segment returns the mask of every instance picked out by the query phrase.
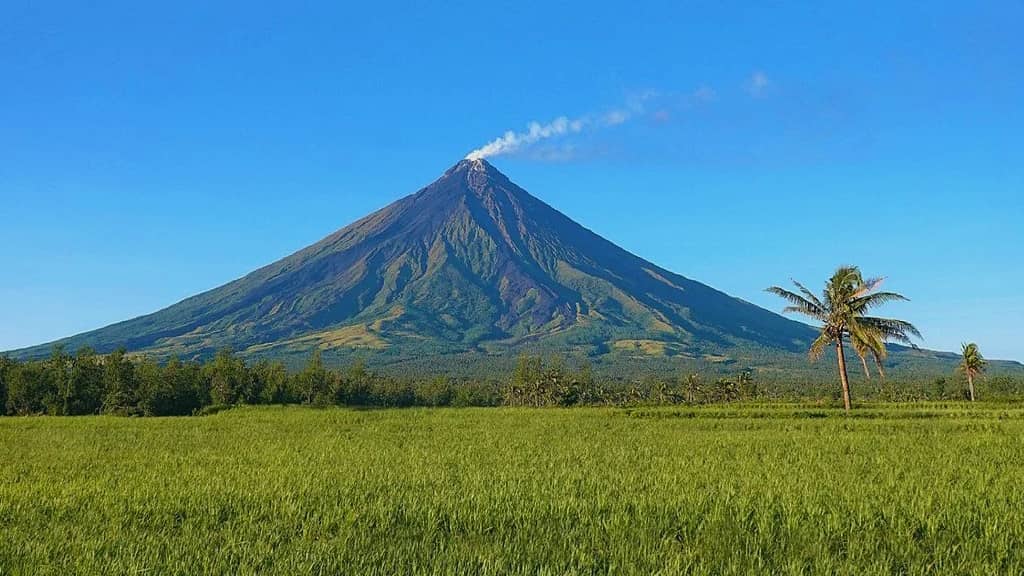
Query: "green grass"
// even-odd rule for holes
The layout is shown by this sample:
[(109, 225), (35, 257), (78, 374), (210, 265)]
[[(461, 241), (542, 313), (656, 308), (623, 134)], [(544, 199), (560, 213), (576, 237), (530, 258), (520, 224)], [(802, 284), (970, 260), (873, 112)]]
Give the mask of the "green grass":
[(266, 408), (233, 410), (206, 417), (169, 419), (79, 418), (0, 418), (0, 574), (247, 574), (681, 574), (969, 574), (1024, 574), (1024, 409), (930, 404), (905, 407), (866, 406), (852, 419), (818, 406), (749, 406), (697, 409), (499, 409), (364, 411), (340, 409)]

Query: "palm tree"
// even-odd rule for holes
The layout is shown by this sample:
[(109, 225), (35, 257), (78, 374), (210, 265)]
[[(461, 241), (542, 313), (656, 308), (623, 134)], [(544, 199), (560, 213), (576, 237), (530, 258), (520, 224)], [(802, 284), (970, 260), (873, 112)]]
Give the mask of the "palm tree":
[(697, 394), (701, 391), (699, 374), (691, 373), (684, 378), (684, 385), (687, 403), (691, 404), (695, 403)]
[(867, 355), (869, 354), (873, 357), (880, 379), (885, 380), (885, 373), (883, 363), (888, 353), (886, 345), (886, 340), (893, 340), (905, 343), (911, 343), (906, 330), (900, 330), (899, 326), (890, 326), (888, 331), (879, 331), (866, 328), (860, 335), (851, 334), (851, 344), (860, 359), (867, 380), (871, 380), (871, 375), (867, 363)]
[(749, 368), (740, 373), (737, 379), (737, 383), (740, 395), (746, 398), (751, 398), (755, 397), (757, 393), (755, 381), (754, 380), (752, 371)]
[[(876, 363), (880, 363), (878, 360), (878, 355), (874, 348), (876, 341), (869, 341), (858, 338), (851, 335), (851, 344), (855, 352), (859, 358), (862, 365), (866, 380), (871, 380), (871, 374), (866, 359), (868, 354), (875, 355)], [(882, 348), (885, 348), (883, 343)]]
[(976, 343), (964, 343), (962, 346), (962, 354), (963, 358), (959, 368), (967, 376), (969, 387), (969, 393), (970, 401), (974, 402), (975, 398), (974, 378), (985, 371), (986, 363)]
[(867, 312), (873, 308), (891, 301), (907, 301), (905, 297), (897, 293), (877, 291), (884, 279), (878, 278), (865, 280), (856, 266), (844, 266), (839, 268), (827, 282), (820, 299), (802, 284), (794, 280), (798, 293), (776, 286), (771, 287), (766, 290), (785, 299), (792, 304), (784, 309), (784, 313), (794, 312), (806, 315), (821, 323), (820, 334), (810, 347), (809, 354), (811, 361), (817, 360), (829, 345), (835, 346), (841, 382), (844, 407), (845, 411), (850, 411), (850, 389), (844, 350), (844, 340), (848, 337), (859, 346), (863, 346), (865, 354), (870, 351), (880, 365), (885, 341), (889, 339), (910, 344), (910, 335), (920, 338), (920, 332), (909, 322), (894, 319), (866, 316)]

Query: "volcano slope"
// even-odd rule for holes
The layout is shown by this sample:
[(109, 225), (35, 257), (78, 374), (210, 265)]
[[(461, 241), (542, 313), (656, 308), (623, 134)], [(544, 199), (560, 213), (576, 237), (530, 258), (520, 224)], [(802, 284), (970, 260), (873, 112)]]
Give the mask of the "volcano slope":
[[(283, 358), (295, 363), (319, 347), (329, 362), (342, 362), (357, 356), (377, 365), (405, 366), (416, 371), (446, 365), (446, 371), (478, 371), (483, 364), (503, 371), (520, 350), (588, 358), (597, 365), (639, 365), (659, 371), (690, 365), (718, 367), (808, 367), (803, 354), (815, 330), (655, 265), (607, 241), (525, 191), (485, 160), (462, 160), (425, 188), (349, 225), (310, 246), (232, 282), (150, 314), (55, 342), (72, 351), (86, 345), (103, 354), (119, 347), (157, 357), (204, 358), (226, 346), (245, 356)], [(893, 355), (894, 364), (940, 365), (944, 371), (956, 356), (929, 352), (903, 351)], [(52, 343), (14, 352), (13, 357), (30, 358), (48, 355)]]

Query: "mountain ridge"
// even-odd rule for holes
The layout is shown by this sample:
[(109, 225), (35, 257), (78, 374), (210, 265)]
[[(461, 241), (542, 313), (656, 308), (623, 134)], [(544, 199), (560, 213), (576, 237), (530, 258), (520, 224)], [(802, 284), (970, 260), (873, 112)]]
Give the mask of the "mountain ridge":
[[(506, 355), (519, 349), (538, 348), (591, 357), (629, 355), (675, 357), (681, 360), (735, 359), (742, 350), (749, 365), (764, 356), (801, 354), (814, 336), (814, 329), (662, 268), (619, 247), (520, 188), (484, 159), (460, 160), (430, 184), (330, 234), (314, 244), (230, 282), (149, 314), (56, 341), (71, 349), (88, 345), (102, 353), (120, 347), (158, 357), (204, 357), (225, 346), (252, 357), (306, 354), (316, 346), (342, 356), (356, 354), (394, 360), (451, 355)], [(48, 353), (50, 344), (14, 351), (15, 357), (37, 357)]]

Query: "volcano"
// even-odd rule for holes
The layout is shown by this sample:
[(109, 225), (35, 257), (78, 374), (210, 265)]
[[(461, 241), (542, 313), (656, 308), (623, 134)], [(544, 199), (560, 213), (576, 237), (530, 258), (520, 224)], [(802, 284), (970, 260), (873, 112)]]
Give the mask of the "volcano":
[[(308, 247), (234, 281), (154, 313), (58, 341), (71, 351), (87, 345), (102, 353), (121, 347), (159, 357), (204, 357), (225, 346), (247, 356), (307, 355), (313, 348), (393, 361), (449, 355), (508, 356), (518, 350), (548, 350), (597, 357), (618, 354), (634, 356), (728, 359), (740, 351), (802, 353), (815, 335), (812, 329), (653, 264), (609, 242), (523, 190), (485, 160), (462, 160), (425, 188), (347, 226)], [(16, 352), (19, 357), (46, 355), (50, 344)]]

